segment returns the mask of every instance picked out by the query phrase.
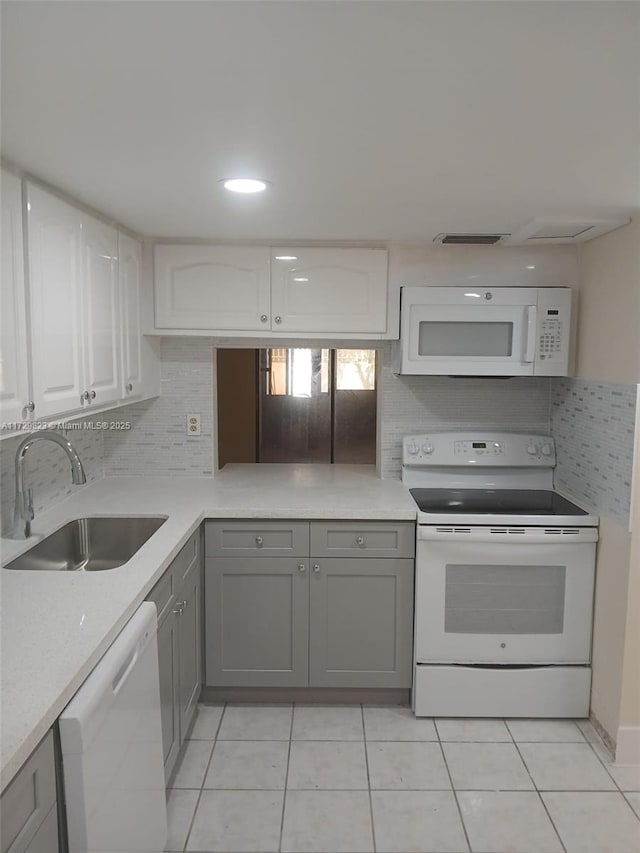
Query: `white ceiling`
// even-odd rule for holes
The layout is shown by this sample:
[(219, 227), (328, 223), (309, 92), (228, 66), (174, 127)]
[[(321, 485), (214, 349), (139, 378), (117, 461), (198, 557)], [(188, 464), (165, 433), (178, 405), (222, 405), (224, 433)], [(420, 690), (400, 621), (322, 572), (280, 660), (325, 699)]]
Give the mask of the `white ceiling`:
[[(9, 161), (145, 235), (218, 239), (267, 240), (429, 241), (440, 231), (512, 232), (536, 215), (627, 216), (640, 212), (640, 3), (630, 2), (345, 2), (234, 0), (227, 2), (2, 2), (2, 155)], [(259, 197), (233, 197), (221, 189), (218, 179), (241, 174), (267, 177), (274, 186)]]

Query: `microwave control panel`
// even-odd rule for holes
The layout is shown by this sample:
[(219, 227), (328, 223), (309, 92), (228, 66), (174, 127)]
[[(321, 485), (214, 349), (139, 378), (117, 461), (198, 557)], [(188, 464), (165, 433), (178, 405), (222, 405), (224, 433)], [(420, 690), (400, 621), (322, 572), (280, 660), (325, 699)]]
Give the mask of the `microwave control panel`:
[(538, 292), (536, 342), (535, 375), (566, 375), (568, 371), (570, 315), (571, 307), (571, 291), (567, 288), (541, 288)]

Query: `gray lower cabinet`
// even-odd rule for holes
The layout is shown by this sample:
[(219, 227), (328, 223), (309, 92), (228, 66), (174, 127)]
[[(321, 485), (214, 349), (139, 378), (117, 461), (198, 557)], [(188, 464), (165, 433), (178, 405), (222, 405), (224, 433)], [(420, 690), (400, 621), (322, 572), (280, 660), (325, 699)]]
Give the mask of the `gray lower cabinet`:
[(206, 684), (219, 686), (306, 686), (308, 682), (308, 559), (264, 557), (207, 557), (205, 561), (206, 627)]
[(165, 776), (168, 781), (180, 749), (180, 728), (178, 692), (179, 688), (178, 661), (178, 641), (177, 614), (171, 612), (158, 625), (157, 637), (158, 647), (162, 734), (165, 772)]
[(53, 734), (50, 730), (0, 797), (0, 853), (59, 853), (55, 763)]
[(413, 523), (379, 522), (207, 522), (205, 544), (205, 630), (206, 682), (207, 686), (409, 688), (411, 684), (415, 534)]
[(200, 559), (193, 562), (181, 582), (180, 611), (177, 621), (178, 627), (177, 645), (178, 649), (179, 694), (178, 700), (180, 730), (183, 736), (187, 732), (196, 709), (202, 685), (202, 567)]
[(412, 559), (320, 558), (312, 564), (310, 580), (310, 620), (309, 685), (323, 687), (406, 687), (411, 686), (413, 621), (413, 588), (414, 566)]
[(199, 530), (192, 535), (149, 594), (148, 599), (155, 602), (158, 612), (158, 652), (165, 777), (168, 783), (195, 711), (202, 684), (202, 565)]

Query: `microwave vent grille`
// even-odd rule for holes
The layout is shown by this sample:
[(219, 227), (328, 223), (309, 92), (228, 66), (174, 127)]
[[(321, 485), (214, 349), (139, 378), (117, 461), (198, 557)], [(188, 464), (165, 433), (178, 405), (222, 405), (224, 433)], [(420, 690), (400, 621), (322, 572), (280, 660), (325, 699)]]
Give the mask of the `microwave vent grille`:
[(505, 234), (461, 234), (439, 233), (432, 242), (453, 245), (494, 245), (498, 243), (505, 237), (510, 236)]

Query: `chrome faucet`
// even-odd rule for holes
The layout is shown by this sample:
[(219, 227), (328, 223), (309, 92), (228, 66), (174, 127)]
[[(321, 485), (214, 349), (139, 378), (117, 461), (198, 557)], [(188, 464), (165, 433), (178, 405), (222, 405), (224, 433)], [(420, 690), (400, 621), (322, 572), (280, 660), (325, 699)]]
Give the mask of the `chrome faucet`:
[(72, 483), (78, 485), (86, 482), (86, 478), (82, 463), (77, 452), (69, 440), (52, 430), (44, 430), (26, 438), (21, 442), (16, 452), (15, 463), (15, 480), (16, 488), (14, 510), (13, 538), (21, 539), (29, 538), (31, 534), (31, 522), (34, 518), (33, 491), (30, 487), (25, 493), (24, 484), (24, 468), (26, 453), (33, 444), (42, 440), (49, 440), (59, 445), (65, 452), (70, 462), (72, 471)]

